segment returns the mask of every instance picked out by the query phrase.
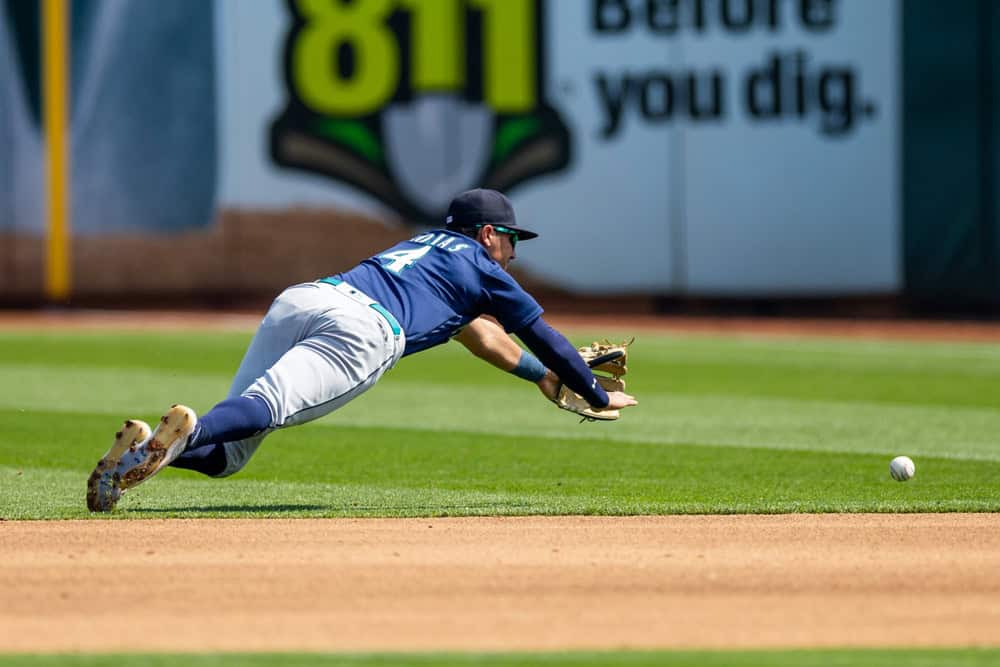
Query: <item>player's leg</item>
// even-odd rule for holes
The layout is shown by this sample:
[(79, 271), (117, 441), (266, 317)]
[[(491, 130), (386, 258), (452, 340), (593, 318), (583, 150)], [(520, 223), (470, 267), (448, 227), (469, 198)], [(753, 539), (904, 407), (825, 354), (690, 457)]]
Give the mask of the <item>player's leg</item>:
[(247, 349), (231, 385), (227, 398), (202, 416), (185, 449), (170, 465), (212, 476), (220, 476), (227, 467), (226, 443), (243, 443), (240, 452), (243, 466), (262, 441), (271, 425), (272, 418), (266, 403), (256, 396), (243, 396), (243, 392), (307, 335), (317, 306), (315, 297), (318, 289), (313, 282), (289, 287), (274, 300)]
[(267, 403), (272, 419), (270, 426), (262, 432), (241, 440), (225, 441), (224, 447), (227, 464), (220, 476), (228, 476), (241, 469), (260, 445), (264, 437), (273, 430), (308, 422), (330, 413), (366, 391), (401, 357), (405, 343), (403, 334), (376, 311), (345, 297), (327, 285), (320, 285), (321, 306), (316, 311), (307, 336), (291, 348), (260, 377), (242, 393), (243, 398), (256, 397)]
[[(184, 406), (173, 406), (147, 442), (129, 451), (109, 474), (121, 491), (141, 483), (170, 463), (215, 476), (225, 476), (241, 470), (264, 438), (273, 429), (307, 422), (333, 411), (367, 390), (401, 357), (405, 342), (402, 332), (378, 312), (325, 286), (312, 283), (289, 288), (276, 300), (249, 347), (228, 398), (203, 416), (200, 429), (194, 412)], [(118, 499), (107, 494), (101, 509), (110, 510)], [(257, 378), (241, 392), (250, 376)]]
[[(243, 468), (267, 435), (275, 429), (307, 422), (333, 411), (370, 388), (401, 356), (404, 344), (402, 333), (392, 327), (378, 312), (345, 297), (328, 285), (313, 283), (297, 287), (289, 298), (295, 302), (295, 313), (304, 314), (307, 322), (296, 328), (294, 344), (288, 347), (287, 326), (275, 331), (263, 323), (232, 385), (229, 397), (201, 419), (206, 428), (195, 431), (187, 450), (173, 464), (214, 476), (228, 476)], [(277, 360), (273, 359), (273, 352), (284, 347), (285, 351)]]
[[(142, 438), (128, 438), (134, 429), (129, 428), (129, 423), (142, 423), (133, 419), (118, 433), (112, 447), (99, 463), (88, 480), (87, 502), (92, 511), (110, 511), (127, 488), (138, 485), (181, 457), (190, 442), (190, 435), (198, 430), (205, 431), (208, 437), (225, 428), (213, 424), (216, 418), (211, 411), (202, 417), (208, 419), (208, 428), (197, 429), (198, 421), (193, 411), (183, 406), (174, 406), (162, 418), (152, 438), (147, 426)], [(273, 302), (245, 355), (230, 393), (230, 399), (239, 397), (240, 392), (295, 344), (306, 327), (297, 306), (294, 287), (286, 290)], [(216, 414), (227, 422), (247, 422), (235, 427), (243, 434), (250, 434), (261, 430), (261, 409), (238, 410), (235, 419), (225, 400)], [(183, 465), (213, 475), (225, 466), (224, 452), (201, 451), (187, 456)], [(270, 417), (260, 400), (249, 404), (260, 406), (266, 416), (263, 421), (269, 423)]]
[(263, 440), (264, 432), (269, 429), (272, 421), (270, 411), (266, 403), (258, 396), (238, 396), (222, 401), (201, 417), (184, 450), (170, 465), (176, 467), (195, 471), (210, 476), (220, 476), (227, 466), (225, 449), (222, 443), (239, 441), (260, 435), (258, 442)]

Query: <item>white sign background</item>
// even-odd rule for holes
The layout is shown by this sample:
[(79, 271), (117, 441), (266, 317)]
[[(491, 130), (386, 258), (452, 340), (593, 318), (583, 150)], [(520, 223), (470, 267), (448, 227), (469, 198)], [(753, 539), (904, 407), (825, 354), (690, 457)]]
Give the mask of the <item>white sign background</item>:
[[(570, 289), (592, 292), (647, 292), (718, 296), (885, 293), (900, 289), (899, 190), (899, 0), (814, 0), (814, 11), (833, 10), (827, 30), (809, 30), (798, 17), (799, 1), (752, 2), (757, 11), (771, 4), (780, 10), (776, 29), (761, 21), (743, 32), (726, 29), (719, 21), (722, 0), (680, 0), (682, 7), (702, 3), (706, 10), (703, 28), (694, 28), (691, 19), (671, 36), (650, 30), (642, 10), (648, 3), (632, 0), (629, 28), (613, 33), (594, 30), (595, 0), (549, 0), (545, 30), (548, 62), (547, 95), (571, 132), (574, 157), (568, 169), (527, 182), (510, 193), (521, 223), (542, 233), (541, 238), (519, 248), (518, 263), (535, 274)], [(398, 216), (373, 198), (348, 185), (273, 165), (267, 153), (269, 124), (283, 107), (282, 56), (288, 17), (282, 2), (225, 0), (218, 5), (221, 156), (220, 205), (233, 208), (280, 209), (297, 206), (346, 208), (399, 224)], [(811, 106), (803, 115), (786, 112), (780, 119), (758, 120), (747, 113), (746, 87), (751, 71), (764, 68), (776, 52), (792, 62), (800, 52), (811, 91), (822, 72), (852, 72), (856, 105), (871, 105), (872, 114), (858, 113), (850, 130), (838, 135), (824, 134), (814, 92), (805, 96)], [(670, 77), (680, 89), (688, 72), (722, 74), (724, 113), (718, 120), (691, 120), (676, 102), (670, 118), (642, 119), (636, 95), (625, 100), (617, 132), (605, 137), (608, 115), (597, 80), (620, 84), (624, 78)], [(650, 87), (647, 102), (663, 111), (663, 88)], [(794, 101), (794, 76), (783, 83), (786, 98)], [(827, 97), (836, 102), (843, 88), (830, 84)], [(734, 17), (747, 5), (743, 0), (730, 0)]]

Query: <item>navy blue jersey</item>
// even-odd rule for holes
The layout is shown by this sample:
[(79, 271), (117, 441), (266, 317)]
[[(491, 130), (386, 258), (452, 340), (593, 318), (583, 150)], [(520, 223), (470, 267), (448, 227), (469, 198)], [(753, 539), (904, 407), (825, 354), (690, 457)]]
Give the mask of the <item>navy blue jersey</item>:
[(349, 271), (334, 276), (347, 282), (377, 301), (397, 318), (406, 336), (405, 356), (447, 341), (463, 326), (482, 314), (492, 315), (508, 332), (517, 331), (541, 316), (542, 308), (474, 239), (448, 230), (433, 230), (403, 242), (365, 261)]

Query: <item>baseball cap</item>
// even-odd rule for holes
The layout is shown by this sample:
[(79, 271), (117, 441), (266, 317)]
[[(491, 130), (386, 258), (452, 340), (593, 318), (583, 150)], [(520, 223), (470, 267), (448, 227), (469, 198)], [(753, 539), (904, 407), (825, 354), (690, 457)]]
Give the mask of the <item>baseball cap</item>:
[(519, 241), (536, 238), (538, 234), (517, 225), (513, 208), (508, 198), (499, 191), (488, 189), (473, 189), (457, 195), (449, 205), (446, 220), (446, 227), (452, 229), (468, 228), (486, 224), (503, 226), (517, 233)]

